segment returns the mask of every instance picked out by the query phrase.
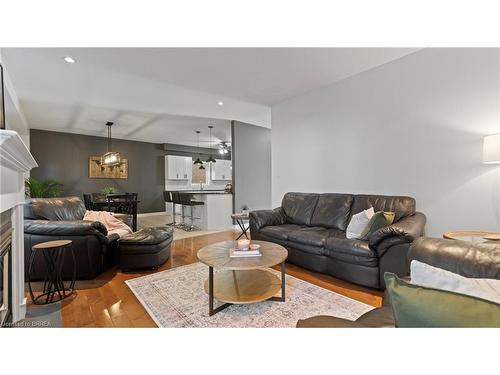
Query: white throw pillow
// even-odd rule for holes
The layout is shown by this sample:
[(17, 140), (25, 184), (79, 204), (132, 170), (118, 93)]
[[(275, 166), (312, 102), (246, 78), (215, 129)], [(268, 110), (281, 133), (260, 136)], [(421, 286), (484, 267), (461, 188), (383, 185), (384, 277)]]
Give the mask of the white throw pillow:
[(368, 224), (371, 218), (375, 213), (373, 207), (370, 208), (352, 216), (347, 228), (346, 233), (346, 237), (349, 239), (355, 239), (360, 238), (362, 233)]
[(411, 282), (421, 286), (450, 291), (480, 298), (500, 304), (500, 280), (492, 279), (467, 278), (457, 274), (414, 260), (411, 263)]

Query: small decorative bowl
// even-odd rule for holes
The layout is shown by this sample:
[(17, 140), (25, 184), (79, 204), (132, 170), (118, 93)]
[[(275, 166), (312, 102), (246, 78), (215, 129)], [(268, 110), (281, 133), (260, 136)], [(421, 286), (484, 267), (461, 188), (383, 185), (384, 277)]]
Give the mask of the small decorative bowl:
[(258, 244), (250, 244), (250, 246), (249, 246), (251, 250), (256, 250), (260, 249), (260, 245)]

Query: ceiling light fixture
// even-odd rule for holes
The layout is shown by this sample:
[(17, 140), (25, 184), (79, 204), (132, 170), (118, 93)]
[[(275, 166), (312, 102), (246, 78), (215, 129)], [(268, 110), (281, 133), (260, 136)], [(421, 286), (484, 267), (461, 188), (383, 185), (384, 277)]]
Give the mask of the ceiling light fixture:
[(208, 163), (214, 163), (217, 161), (212, 157), (211, 153), (212, 147), (212, 132), (213, 126), (208, 126), (210, 135), (210, 153), (209, 158), (205, 161)]
[[(199, 139), (199, 137), (200, 131), (196, 131), (197, 137), (197, 145), (198, 155), (196, 160), (195, 160), (193, 164), (196, 165), (203, 165), (203, 163), (200, 158)], [(201, 167), (200, 168), (201, 170)]]
[(71, 64), (75, 63), (76, 61), (75, 59), (69, 56), (65, 56), (67, 57), (64, 57), (64, 61)]
[(221, 101), (218, 101), (217, 104), (218, 106), (222, 106), (225, 104)]
[(227, 141), (222, 141), (219, 145), (219, 154), (224, 155), (224, 154), (228, 154), (229, 150), (228, 151), (229, 147), (226, 142)]
[(117, 166), (122, 164), (121, 159), (120, 153), (112, 151), (111, 152), (112, 146), (111, 127), (113, 124), (113, 122), (108, 122), (106, 123), (107, 129), (107, 152), (101, 156), (101, 164), (102, 166), (111, 167)]

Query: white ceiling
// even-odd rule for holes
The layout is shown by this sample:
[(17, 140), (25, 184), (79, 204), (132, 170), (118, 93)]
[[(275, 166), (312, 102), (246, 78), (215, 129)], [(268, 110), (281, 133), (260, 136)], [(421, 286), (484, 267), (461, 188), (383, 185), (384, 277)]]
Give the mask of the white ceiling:
[(156, 143), (167, 143), (194, 146), (198, 144), (196, 131), (200, 130), (199, 141), (200, 147), (209, 147), (210, 141), (208, 125), (213, 126), (212, 133), (212, 147), (216, 147), (217, 142), (225, 141), (231, 143), (231, 128), (229, 120), (202, 118), (161, 114), (122, 112), (100, 108), (78, 108), (74, 114), (68, 113), (64, 116), (72, 119), (66, 123), (59, 122), (58, 116), (52, 117), (53, 111), (50, 112), (48, 116), (44, 114), (43, 108), (39, 108), (39, 117), (46, 119), (47, 126), (32, 126), (32, 128), (104, 137), (108, 134), (105, 124), (108, 120), (114, 122), (112, 129), (112, 138), (126, 139)]
[[(56, 130), (87, 134), (104, 134), (104, 122), (115, 121), (113, 136), (146, 141), (192, 144), (195, 129), (205, 130), (210, 121), (215, 125), (218, 139), (229, 139), (229, 122), (215, 119), (238, 120), (269, 127), (271, 106), (286, 99), (335, 82), (417, 51), (409, 48), (3, 48), (2, 56), (29, 125), (33, 128)], [(67, 64), (61, 59), (65, 56), (72, 56), (78, 61), (74, 64)], [(223, 107), (216, 106), (219, 100), (225, 102)]]

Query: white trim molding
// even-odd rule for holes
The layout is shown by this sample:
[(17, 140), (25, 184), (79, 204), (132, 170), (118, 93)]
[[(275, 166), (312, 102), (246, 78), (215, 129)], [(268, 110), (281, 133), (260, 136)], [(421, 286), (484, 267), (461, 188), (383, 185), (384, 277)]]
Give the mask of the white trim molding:
[(12, 229), (11, 261), (12, 269), (11, 277), (12, 289), (12, 321), (15, 322), (24, 318), (26, 313), (26, 306), (24, 272), (24, 224), (23, 205), (25, 201), (25, 195), (24, 178), (25, 174), (38, 165), (17, 132), (10, 130), (0, 130), (0, 212), (4, 212), (10, 210)]
[(6, 167), (14, 171), (25, 173), (38, 166), (38, 165), (19, 135), (16, 131), (8, 130), (0, 130), (0, 164), (4, 167)]

